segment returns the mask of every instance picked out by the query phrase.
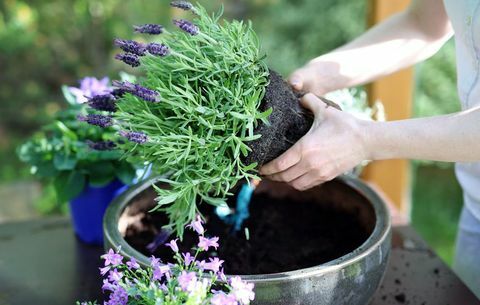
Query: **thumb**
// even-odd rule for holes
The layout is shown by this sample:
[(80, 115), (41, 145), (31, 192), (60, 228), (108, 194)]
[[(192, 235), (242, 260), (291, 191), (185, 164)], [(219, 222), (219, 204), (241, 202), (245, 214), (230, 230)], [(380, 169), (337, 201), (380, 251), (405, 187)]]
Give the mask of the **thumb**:
[(290, 76), (288, 80), (289, 84), (293, 87), (293, 89), (297, 91), (301, 91), (303, 89), (304, 85), (304, 80), (303, 73), (301, 73), (301, 70), (297, 70)]
[(326, 104), (312, 93), (307, 93), (302, 97), (300, 101), (302, 106), (307, 109), (314, 113), (316, 119), (321, 121), (325, 118), (327, 110)]

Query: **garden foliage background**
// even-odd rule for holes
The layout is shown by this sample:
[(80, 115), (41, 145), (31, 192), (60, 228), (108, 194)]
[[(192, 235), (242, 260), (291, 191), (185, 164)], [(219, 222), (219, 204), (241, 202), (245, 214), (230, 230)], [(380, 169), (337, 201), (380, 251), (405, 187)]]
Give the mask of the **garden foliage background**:
[[(43, 187), (30, 176), (27, 168), (20, 163), (15, 154), (15, 148), (39, 126), (48, 120), (57, 110), (66, 105), (62, 100), (60, 88), (62, 84), (76, 85), (77, 79), (91, 75), (99, 77), (107, 75), (113, 78), (126, 67), (112, 59), (116, 51), (111, 41), (116, 37), (129, 38), (133, 37), (131, 24), (152, 23), (168, 23), (175, 12), (168, 7), (169, 0), (102, 0), (0, 0), (0, 222), (40, 215), (65, 212), (66, 205), (57, 204), (52, 189)], [(227, 18), (251, 19), (267, 53), (270, 66), (285, 76), (311, 58), (335, 48), (363, 32), (366, 24), (367, 0), (224, 0)], [(451, 262), (457, 221), (461, 206), (461, 191), (455, 180), (451, 164), (416, 162), (412, 165), (413, 178), (413, 206), (412, 217), (414, 225), (447, 262)], [(427, 116), (457, 111), (459, 107), (455, 84), (454, 49), (453, 42), (449, 42), (435, 57), (416, 67), (415, 116)], [(203, 0), (202, 4), (213, 8), (218, 7), (219, 1)]]

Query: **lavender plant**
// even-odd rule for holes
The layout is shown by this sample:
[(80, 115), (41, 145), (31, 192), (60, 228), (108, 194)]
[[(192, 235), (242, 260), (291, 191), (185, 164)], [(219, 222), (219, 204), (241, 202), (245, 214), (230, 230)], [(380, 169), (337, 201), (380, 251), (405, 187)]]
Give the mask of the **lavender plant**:
[[(193, 220), (198, 211), (197, 202), (201, 201), (218, 206), (224, 204), (230, 189), (242, 179), (257, 178), (255, 171), (257, 164), (243, 161), (251, 150), (247, 143), (261, 137), (253, 132), (260, 121), (267, 124), (271, 108), (264, 111), (258, 110), (268, 82), (269, 71), (263, 60), (258, 39), (250, 23), (220, 20), (222, 11), (210, 16), (202, 6), (183, 1), (174, 1), (172, 6), (193, 12), (194, 22), (182, 19), (174, 20), (173, 25), (178, 29), (171, 31), (160, 25), (150, 24), (135, 26), (134, 30), (141, 34), (158, 35), (158, 41), (146, 44), (128, 40), (116, 39), (115, 44), (126, 53), (117, 54), (116, 58), (131, 66), (140, 68), (144, 73), (144, 77), (135, 83), (124, 81), (113, 82), (117, 89), (111, 96), (93, 97), (89, 104), (101, 110), (112, 109), (111, 113), (92, 114), (80, 120), (99, 126), (116, 125), (126, 141), (118, 146), (126, 152), (129, 162), (153, 164), (153, 172), (169, 176), (161, 179), (171, 185), (170, 189), (158, 189), (157, 208), (166, 212), (171, 220), (168, 226), (181, 236), (185, 224)], [(114, 109), (107, 105), (114, 98)]]
[[(201, 261), (196, 258), (203, 252), (207, 252), (211, 248), (218, 248), (218, 237), (207, 238), (202, 223), (199, 217), (189, 227), (198, 233), (198, 244), (193, 253), (180, 253), (177, 240), (173, 240), (166, 244), (174, 253), (175, 263), (162, 264), (159, 259), (152, 256), (148, 267), (141, 267), (137, 261), (133, 258), (125, 262), (120, 254), (111, 249), (102, 257), (104, 261), (104, 267), (100, 268), (100, 273), (104, 277), (102, 290), (107, 292), (108, 300), (103, 304), (110, 305), (155, 305), (159, 304), (172, 305), (186, 304), (191, 305), (248, 305), (254, 299), (253, 284), (242, 281), (238, 276), (227, 279), (222, 268), (224, 261), (215, 256)], [(97, 302), (77, 302), (77, 305), (93, 305)]]

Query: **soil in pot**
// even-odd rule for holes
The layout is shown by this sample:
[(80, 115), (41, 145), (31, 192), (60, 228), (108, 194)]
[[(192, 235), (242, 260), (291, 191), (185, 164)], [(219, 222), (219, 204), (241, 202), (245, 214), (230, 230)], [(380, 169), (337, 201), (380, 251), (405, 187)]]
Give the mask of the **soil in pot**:
[[(373, 226), (361, 222), (356, 209), (348, 211), (336, 208), (329, 200), (339, 200), (327, 195), (324, 199), (316, 199), (315, 204), (311, 201), (292, 198), (286, 199), (272, 198), (269, 194), (264, 193), (253, 196), (250, 209), (250, 218), (245, 221), (244, 226), (250, 232), (248, 241), (244, 230), (232, 234), (232, 228), (224, 223), (214, 212), (214, 207), (206, 204), (200, 204), (202, 213), (207, 219), (207, 236), (220, 236), (220, 248), (216, 251), (210, 251), (209, 256), (218, 256), (226, 262), (224, 266), (226, 274), (263, 274), (283, 272), (316, 266), (340, 257), (358, 248), (369, 237)], [(147, 212), (154, 204), (155, 193), (149, 189), (133, 200), (124, 214), (128, 214), (131, 221), (125, 232), (125, 239), (133, 247), (147, 256), (155, 255), (165, 261), (172, 261), (171, 249), (161, 246), (151, 253), (147, 247), (161, 230), (161, 225), (167, 223), (167, 217), (161, 212)], [(187, 252), (198, 243), (198, 236), (190, 230), (186, 230), (183, 241), (179, 243), (181, 252)], [(232, 197), (230, 205), (234, 206), (235, 197)]]

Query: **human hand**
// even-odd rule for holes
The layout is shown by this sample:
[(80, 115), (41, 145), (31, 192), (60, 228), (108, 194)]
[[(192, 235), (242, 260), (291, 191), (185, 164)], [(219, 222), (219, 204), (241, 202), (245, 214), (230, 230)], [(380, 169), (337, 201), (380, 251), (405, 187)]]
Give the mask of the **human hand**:
[(344, 87), (345, 85), (339, 72), (339, 65), (335, 62), (317, 59), (311, 61), (304, 66), (298, 69), (292, 73), (288, 80), (293, 89), (297, 91), (313, 93), (318, 96), (322, 96), (331, 91)]
[(365, 128), (370, 122), (358, 119), (349, 114), (328, 106), (314, 95), (309, 93), (301, 99), (302, 106), (312, 111), (315, 116), (314, 122), (308, 133), (304, 136), (287, 151), (276, 159), (263, 166), (260, 170), (260, 174), (271, 180), (286, 182), (297, 190), (305, 190), (332, 179), (354, 167), (364, 160), (369, 159), (369, 154), (365, 139)]

